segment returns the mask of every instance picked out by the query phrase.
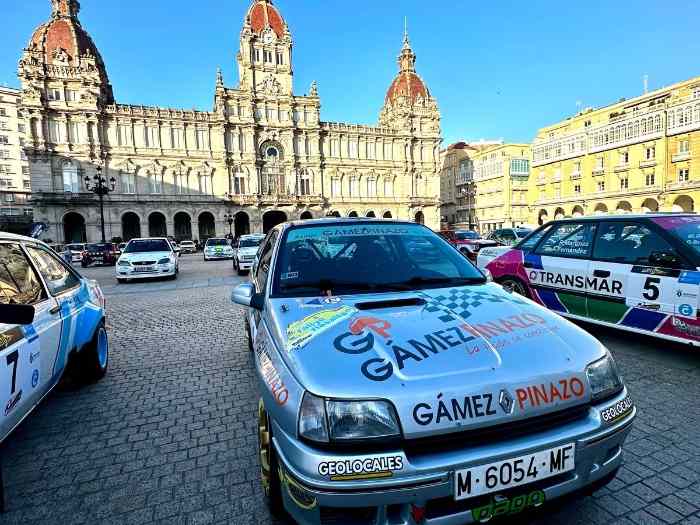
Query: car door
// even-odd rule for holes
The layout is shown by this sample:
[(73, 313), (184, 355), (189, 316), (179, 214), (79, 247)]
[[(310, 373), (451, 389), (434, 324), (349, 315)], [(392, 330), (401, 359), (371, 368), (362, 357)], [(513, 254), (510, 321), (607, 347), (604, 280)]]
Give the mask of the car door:
[(7, 304), (22, 304), (33, 305), (35, 310), (34, 321), (29, 325), (23, 326), (0, 324), (0, 442), (15, 427), (53, 385), (51, 370), (51, 365), (59, 347), (61, 332), (61, 318), (56, 300), (47, 294), (41, 280), (18, 243), (0, 243), (0, 302)]
[[(589, 291), (589, 314), (594, 319), (653, 332), (671, 315), (682, 316), (693, 320), (697, 319), (698, 301), (696, 292), (693, 300), (678, 292), (684, 285), (678, 281), (683, 269), (695, 269), (685, 264), (673, 246), (658, 230), (640, 220), (602, 222), (595, 243), (590, 278), (592, 287)], [(593, 280), (604, 278), (608, 275), (617, 289), (592, 295)]]
[(76, 348), (81, 346), (91, 338), (92, 334), (87, 332), (93, 327), (81, 326), (81, 313), (85, 308), (89, 298), (87, 290), (81, 284), (80, 278), (61, 260), (39, 245), (27, 245), (26, 249), (31, 259), (42, 278), (50, 295), (54, 297), (60, 312), (61, 326), (60, 343), (55, 358), (51, 364), (51, 373), (54, 380), (58, 380), (65, 369), (70, 352)]
[[(278, 230), (272, 230), (264, 241), (256, 257), (256, 265), (252, 274), (252, 279), (256, 289), (256, 293), (266, 294), (267, 282), (272, 270), (272, 258), (274, 251), (274, 247), (278, 234)], [(255, 337), (261, 320), (262, 312), (254, 308), (249, 309), (250, 319), (250, 325), (252, 340), (255, 341)]]
[(596, 221), (588, 220), (555, 224), (539, 244), (534, 252), (525, 254), (523, 264), (531, 286), (535, 291), (542, 303), (550, 309), (562, 313), (583, 317), (587, 316), (586, 301), (587, 284), (586, 279), (596, 226)]

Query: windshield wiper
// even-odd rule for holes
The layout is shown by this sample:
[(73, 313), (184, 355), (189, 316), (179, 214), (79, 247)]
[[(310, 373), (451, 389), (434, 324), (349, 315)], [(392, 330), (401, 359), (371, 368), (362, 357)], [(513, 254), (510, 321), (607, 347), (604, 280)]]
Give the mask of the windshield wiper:
[(406, 281), (390, 283), (381, 286), (388, 289), (409, 290), (425, 285), (447, 285), (460, 286), (480, 284), (486, 283), (486, 279), (482, 277), (440, 277), (428, 278), (417, 276)]

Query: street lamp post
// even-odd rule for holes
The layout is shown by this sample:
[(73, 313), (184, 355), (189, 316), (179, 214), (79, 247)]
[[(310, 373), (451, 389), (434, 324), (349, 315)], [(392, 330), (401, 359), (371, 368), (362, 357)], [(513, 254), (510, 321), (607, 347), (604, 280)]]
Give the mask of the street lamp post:
[(229, 226), (229, 234), (231, 239), (233, 239), (232, 228), (232, 226), (234, 222), (234, 217), (235, 216), (230, 213), (228, 213), (224, 215), (224, 217)]
[(116, 186), (116, 179), (112, 177), (107, 181), (102, 175), (102, 166), (97, 166), (96, 171), (97, 171), (96, 175), (92, 177), (86, 176), (84, 180), (85, 184), (87, 190), (98, 195), (100, 208), (101, 230), (101, 242), (106, 243), (105, 234), (104, 207), (104, 196), (114, 191)]

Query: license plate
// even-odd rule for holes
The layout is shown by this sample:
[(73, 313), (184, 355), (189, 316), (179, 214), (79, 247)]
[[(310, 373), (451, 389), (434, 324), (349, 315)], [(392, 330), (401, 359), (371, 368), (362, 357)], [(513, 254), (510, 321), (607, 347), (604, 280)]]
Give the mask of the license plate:
[(150, 272), (155, 271), (155, 267), (151, 266), (147, 266), (143, 267), (137, 267), (133, 270), (136, 272)]
[(575, 443), (562, 446), (507, 460), (456, 471), (454, 477), (455, 481), (454, 496), (455, 500), (465, 499), (531, 483), (570, 471), (575, 468)]

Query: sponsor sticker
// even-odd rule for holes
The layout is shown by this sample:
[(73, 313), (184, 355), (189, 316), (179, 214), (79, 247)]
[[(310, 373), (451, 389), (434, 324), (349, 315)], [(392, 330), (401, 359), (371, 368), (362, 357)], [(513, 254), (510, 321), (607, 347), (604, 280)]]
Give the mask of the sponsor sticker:
[(615, 279), (556, 273), (548, 271), (536, 270), (529, 270), (528, 277), (531, 283), (535, 285), (584, 291), (585, 290), (601, 294), (605, 294), (623, 296), (623, 283)]
[(537, 490), (525, 495), (520, 495), (510, 498), (503, 496), (496, 496), (492, 498), (491, 502), (486, 505), (472, 509), (472, 517), (475, 522), (482, 523), (489, 522), (492, 518), (502, 516), (510, 516), (518, 514), (528, 508), (540, 507), (545, 501), (545, 494), (542, 490)]
[(678, 306), (678, 313), (683, 316), (686, 317), (695, 317), (695, 309), (692, 305), (688, 304), (682, 304)]
[(299, 272), (287, 272), (289, 273), (285, 273), (281, 274), (281, 280), (294, 280), (299, 278)]
[(696, 271), (683, 271), (680, 275), (678, 282), (681, 284), (687, 284), (700, 285), (700, 272)]
[(37, 385), (39, 381), (39, 370), (37, 369), (35, 369), (32, 374), (31, 382), (32, 388), (36, 388)]
[(337, 324), (352, 317), (358, 310), (350, 306), (345, 305), (337, 308), (320, 311), (292, 323), (287, 328), (287, 345), (290, 350), (301, 348), (311, 339), (324, 331)]
[(627, 396), (626, 398), (618, 402), (613, 406), (603, 410), (600, 412), (602, 420), (606, 423), (611, 423), (624, 417), (631, 411), (634, 406), (630, 396)]
[(572, 399), (579, 399), (583, 397), (585, 393), (585, 383), (576, 377), (571, 377), (555, 382), (545, 383), (523, 387), (515, 390), (517, 402), (520, 409), (523, 410), (527, 407), (534, 408), (551, 405), (558, 401), (566, 401)]
[(499, 413), (498, 408), (505, 413), (508, 413), (498, 401), (498, 397), (489, 392), (454, 398), (443, 399), (443, 393), (438, 394), (436, 402), (423, 402), (415, 405), (412, 412), (414, 421), (421, 426), (427, 426), (433, 424), (439, 425), (443, 422), (455, 423), (459, 425), (464, 421), (478, 419), (489, 416), (494, 416)]
[(682, 320), (677, 317), (672, 317), (672, 324), (675, 329), (689, 336), (696, 338), (700, 338), (700, 326), (693, 325), (686, 322)]
[(394, 473), (403, 470), (403, 457), (399, 455), (392, 456), (383, 456), (324, 462), (319, 463), (318, 468), (318, 472), (321, 476), (328, 477), (332, 481), (341, 481), (384, 478), (391, 477)]
[(300, 307), (322, 307), (341, 303), (342, 299), (339, 297), (330, 296), (324, 297), (315, 298), (306, 302), (300, 301)]

